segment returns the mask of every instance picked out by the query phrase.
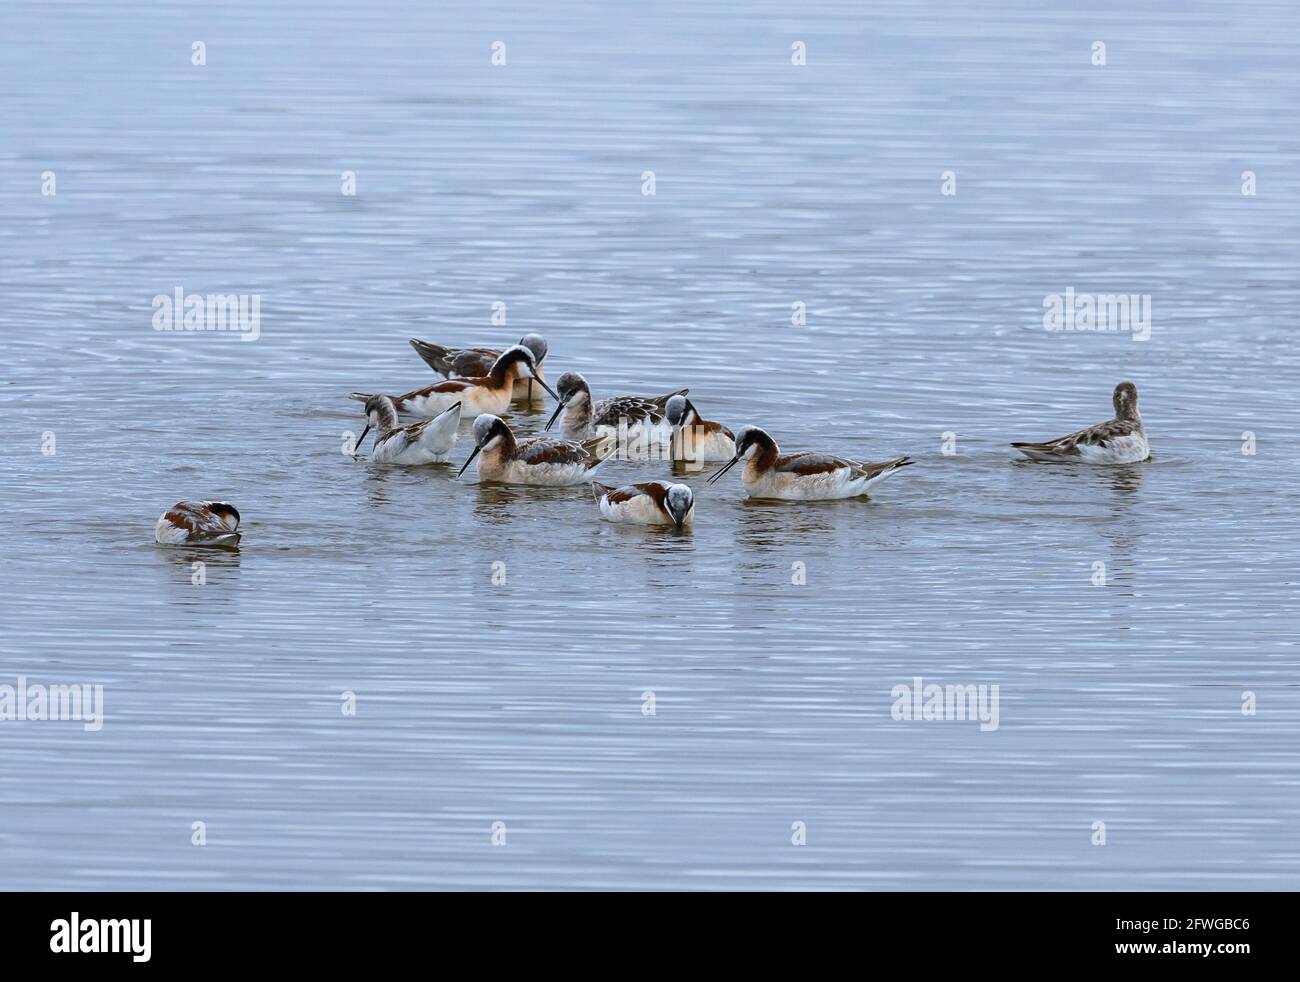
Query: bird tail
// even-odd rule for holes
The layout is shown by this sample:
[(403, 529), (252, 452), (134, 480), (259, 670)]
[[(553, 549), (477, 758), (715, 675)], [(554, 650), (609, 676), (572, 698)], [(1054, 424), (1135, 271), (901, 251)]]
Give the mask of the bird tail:
[(617, 438), (607, 437), (602, 437), (582, 442), (582, 447), (598, 460), (589, 466), (587, 472), (588, 478), (596, 473), (612, 458), (617, 457), (619, 450), (619, 443)]
[(435, 371), (450, 377), (451, 369), (448, 360), (448, 355), (451, 349), (441, 345), (412, 338), (409, 343), (422, 360)]
[(907, 456), (902, 456), (894, 460), (886, 462), (882, 465), (878, 473), (878, 477), (882, 478), (897, 472), (901, 468), (915, 464), (915, 460)]
[(1075, 459), (1057, 449), (1055, 444), (1045, 443), (1014, 442), (1009, 445), (1018, 450), (1029, 459), (1038, 462), (1059, 462)]
[(861, 465), (856, 472), (868, 479), (862, 487), (863, 490), (896, 473), (902, 468), (915, 463), (913, 459), (907, 456), (903, 456), (890, 461)]

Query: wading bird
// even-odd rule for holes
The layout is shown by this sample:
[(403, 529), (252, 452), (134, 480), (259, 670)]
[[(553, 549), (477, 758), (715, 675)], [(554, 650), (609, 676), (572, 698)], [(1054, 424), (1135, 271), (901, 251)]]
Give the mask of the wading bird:
[[(483, 413), (499, 414), (509, 409), (515, 381), (532, 378), (558, 401), (558, 395), (535, 373), (533, 353), (525, 347), (516, 345), (501, 353), (485, 376), (451, 379), (400, 395), (390, 397), (399, 412), (425, 417), (435, 417), (456, 402), (462, 403), (464, 409), (476, 414)], [(354, 392), (349, 397), (365, 403), (373, 394)]]
[[(410, 339), (410, 344), (416, 352), (432, 369), (448, 378), (463, 378), (482, 377), (489, 373), (492, 365), (502, 352), (492, 348), (476, 348), (456, 349), (417, 339)], [(541, 335), (530, 333), (521, 338), (518, 344), (531, 350), (534, 357), (534, 369), (538, 379), (544, 379), (543, 362), (548, 352), (548, 344)], [(513, 400), (523, 400), (533, 404), (544, 403), (544, 390), (529, 378), (515, 380), (512, 396)]]
[(476, 419), (473, 427), (475, 447), (460, 470), (458, 477), (477, 459), (479, 480), (518, 484), (560, 486), (579, 484), (591, 480), (600, 466), (612, 455), (612, 450), (604, 456), (598, 456), (601, 440), (579, 443), (540, 437), (518, 442), (509, 426), (496, 415), (482, 414)]
[(690, 486), (660, 481), (633, 484), (614, 488), (592, 481), (593, 494), (602, 517), (609, 522), (649, 525), (668, 524), (680, 529), (693, 525), (694, 496)]
[(377, 432), (370, 455), (373, 462), (387, 464), (412, 465), (445, 462), (457, 439), (462, 403), (455, 403), (436, 416), (405, 427), (399, 426), (397, 410), (388, 396), (378, 395), (370, 398), (365, 405), (368, 422), (356, 445), (358, 452), (371, 428)]
[(588, 440), (596, 438), (619, 439), (625, 444), (642, 443), (666, 443), (672, 433), (665, 417), (665, 405), (675, 395), (687, 395), (687, 389), (650, 397), (620, 396), (593, 402), (590, 386), (581, 373), (565, 372), (557, 381), (557, 407), (544, 429), (549, 430), (559, 420), (561, 434), (568, 439)]
[(672, 429), (672, 460), (677, 461), (708, 462), (729, 460), (735, 455), (736, 447), (734, 433), (720, 423), (703, 419), (686, 395), (673, 395), (666, 403), (665, 416)]
[(818, 452), (803, 451), (783, 455), (772, 437), (758, 427), (746, 426), (736, 436), (736, 452), (732, 459), (707, 480), (715, 484), (729, 469), (742, 460), (746, 461), (742, 474), (742, 481), (749, 495), (755, 498), (801, 500), (839, 499), (863, 495), (875, 484), (915, 461), (905, 456), (881, 463), (866, 463)]
[(1057, 439), (1040, 443), (1015, 442), (1010, 445), (1032, 460), (1040, 462), (1080, 462), (1096, 464), (1120, 464), (1144, 461), (1150, 456), (1150, 449), (1138, 408), (1138, 397), (1136, 387), (1130, 380), (1117, 385), (1113, 393), (1114, 419), (1087, 428)]
[(157, 520), (155, 527), (155, 539), (161, 545), (213, 546), (237, 546), (241, 537), (237, 530), (240, 522), (240, 514), (230, 503), (211, 501), (182, 501), (174, 505)]

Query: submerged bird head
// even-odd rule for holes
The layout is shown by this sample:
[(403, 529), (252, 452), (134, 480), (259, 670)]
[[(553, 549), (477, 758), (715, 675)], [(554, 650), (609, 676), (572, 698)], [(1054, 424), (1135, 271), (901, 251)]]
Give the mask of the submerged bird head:
[(566, 372), (559, 377), (556, 383), (557, 392), (553, 393), (557, 401), (556, 410), (548, 421), (544, 429), (549, 430), (564, 409), (570, 406), (580, 407), (584, 401), (590, 402), (591, 395), (589, 385), (581, 374), (574, 372)]
[(1113, 395), (1113, 404), (1117, 419), (1136, 419), (1140, 418), (1138, 410), (1138, 398), (1136, 386), (1130, 381), (1124, 381), (1116, 386)]
[(678, 528), (682, 528), (684, 523), (689, 516), (694, 504), (694, 497), (692, 489), (688, 486), (683, 484), (674, 484), (668, 487), (665, 497), (665, 506), (669, 514)]
[(683, 395), (674, 395), (668, 401), (665, 408), (665, 416), (671, 426), (676, 430), (693, 424), (699, 419), (699, 415), (692, 403)]
[(764, 455), (777, 453), (777, 446), (773, 438), (760, 428), (752, 426), (745, 426), (738, 431), (735, 438), (736, 452), (734, 457), (708, 479), (708, 483), (714, 483), (738, 462), (747, 457), (754, 458)]
[(517, 343), (530, 351), (534, 359), (534, 367), (541, 365), (548, 352), (548, 345), (546, 341), (541, 335), (534, 333), (528, 333)]
[(513, 435), (509, 427), (501, 418), (491, 414), (483, 413), (476, 418), (473, 427), (475, 447), (456, 476), (462, 475), (482, 450), (493, 450), (508, 440), (513, 440)]

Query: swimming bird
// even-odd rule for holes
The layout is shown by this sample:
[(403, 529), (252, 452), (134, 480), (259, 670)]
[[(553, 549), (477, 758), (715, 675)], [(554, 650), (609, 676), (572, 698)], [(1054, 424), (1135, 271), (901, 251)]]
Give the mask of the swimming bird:
[(614, 488), (593, 481), (591, 488), (602, 517), (610, 522), (646, 525), (670, 524), (679, 529), (693, 525), (694, 509), (694, 496), (690, 486), (660, 481), (633, 484)]
[(774, 439), (759, 427), (745, 426), (736, 435), (736, 452), (732, 459), (707, 480), (713, 484), (739, 461), (746, 460), (742, 473), (742, 480), (750, 496), (756, 498), (804, 500), (839, 499), (865, 494), (869, 488), (915, 461), (905, 456), (881, 463), (863, 463), (850, 459), (817, 452), (798, 452), (782, 455)]
[[(503, 352), (484, 376), (450, 379), (397, 396), (390, 396), (398, 411), (423, 417), (434, 417), (458, 401), (470, 412), (499, 414), (509, 409), (515, 380), (532, 378), (558, 401), (558, 395), (536, 374), (534, 354), (527, 348), (517, 344)], [(366, 403), (373, 394), (353, 392), (349, 397)]]
[[(456, 349), (417, 339), (410, 339), (409, 343), (420, 357), (435, 371), (449, 378), (462, 378), (481, 377), (487, 375), (501, 352), (490, 348), (476, 348)], [(548, 344), (541, 335), (530, 333), (521, 338), (518, 343), (531, 351), (534, 357), (534, 368), (538, 378), (544, 379), (542, 364), (548, 352)], [(544, 402), (543, 389), (531, 383), (531, 379), (522, 378), (515, 380), (512, 399), (538, 403)]]
[(677, 461), (705, 462), (730, 460), (735, 454), (736, 448), (734, 433), (720, 423), (703, 419), (686, 395), (674, 395), (666, 402), (665, 417), (673, 429), (672, 442), (672, 460)]
[(685, 389), (650, 397), (621, 396), (609, 398), (593, 403), (590, 385), (580, 373), (566, 371), (556, 382), (558, 406), (544, 429), (549, 430), (559, 418), (561, 432), (566, 438), (585, 440), (601, 437), (619, 437), (621, 423), (625, 428), (623, 435), (628, 442), (656, 437), (666, 439), (672, 430), (665, 425), (665, 404), (675, 395), (686, 396), (689, 390)]
[(387, 396), (377, 395), (370, 398), (365, 405), (368, 422), (356, 444), (358, 451), (372, 427), (376, 430), (376, 437), (372, 447), (371, 460), (377, 463), (411, 465), (445, 462), (457, 439), (462, 403), (456, 402), (438, 415), (404, 427), (399, 425), (397, 412), (392, 399)]
[(598, 439), (581, 443), (538, 437), (518, 443), (506, 422), (493, 414), (481, 414), (474, 422), (475, 447), (458, 474), (462, 474), (477, 457), (478, 461), (478, 476), (480, 481), (535, 485), (564, 486), (588, 482), (612, 454), (612, 450), (602, 456), (597, 453), (603, 440)]
[(230, 503), (210, 501), (182, 501), (174, 505), (157, 520), (155, 527), (155, 541), (164, 545), (214, 546), (236, 546), (241, 537), (237, 530), (240, 522), (240, 514)]
[(1015, 442), (1010, 445), (1032, 460), (1040, 462), (1080, 462), (1098, 464), (1119, 464), (1145, 461), (1151, 454), (1138, 407), (1137, 387), (1131, 381), (1122, 381), (1113, 391), (1114, 419), (1087, 428), (1057, 439), (1040, 443)]

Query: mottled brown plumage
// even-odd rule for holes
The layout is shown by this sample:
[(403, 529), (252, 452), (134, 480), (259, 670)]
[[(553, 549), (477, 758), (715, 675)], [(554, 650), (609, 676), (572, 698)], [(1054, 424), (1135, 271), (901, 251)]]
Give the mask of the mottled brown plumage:
[(602, 518), (610, 522), (644, 525), (673, 525), (680, 529), (693, 525), (694, 495), (689, 486), (661, 481), (638, 483), (615, 488), (592, 481), (593, 495)]
[(665, 407), (669, 400), (678, 395), (685, 396), (689, 390), (683, 389), (651, 397), (617, 396), (594, 402), (589, 384), (580, 373), (566, 372), (556, 381), (557, 403), (556, 410), (546, 425), (548, 431), (559, 418), (562, 433), (571, 438), (592, 438), (602, 429), (617, 431), (622, 421), (630, 431), (644, 427), (654, 427), (666, 422)]
[(410, 339), (410, 344), (417, 353), (431, 368), (449, 378), (482, 377), (488, 373), (501, 352), (495, 349), (483, 348), (454, 349), (416, 339)]
[(158, 543), (166, 545), (209, 545), (232, 546), (239, 544), (240, 536), (237, 531), (240, 521), (240, 514), (230, 503), (211, 501), (182, 501), (174, 505), (159, 518), (155, 527), (155, 538)]
[(612, 453), (601, 454), (603, 440), (595, 439), (580, 443), (540, 437), (518, 442), (509, 426), (496, 415), (482, 414), (474, 422), (475, 448), (460, 470), (461, 475), (477, 457), (479, 481), (496, 481), (504, 483), (563, 486), (587, 482)]
[[(502, 354), (500, 350), (484, 347), (457, 349), (418, 339), (410, 339), (410, 344), (419, 356), (432, 368), (450, 378), (475, 378), (487, 375), (495, 361)], [(520, 339), (519, 344), (529, 349), (533, 354), (536, 367), (540, 368), (547, 354), (547, 344), (540, 335), (530, 334)]]
[(1076, 460), (1093, 463), (1129, 463), (1144, 460), (1149, 456), (1149, 448), (1138, 406), (1137, 390), (1134, 384), (1126, 381), (1117, 385), (1113, 393), (1115, 418), (1074, 432), (1065, 436), (1044, 442), (1014, 442), (1010, 445), (1032, 459), (1044, 462)]
[[(527, 347), (515, 345), (498, 356), (485, 376), (450, 379), (391, 397), (398, 412), (428, 417), (436, 416), (458, 401), (468, 412), (497, 414), (507, 410), (513, 397), (514, 385), (521, 380), (535, 380), (542, 390), (554, 394), (534, 370), (535, 357)], [(349, 397), (364, 402), (372, 398), (371, 393), (353, 392)]]
[(740, 475), (746, 488), (752, 497), (800, 500), (821, 500), (851, 497), (863, 494), (878, 481), (913, 463), (912, 459), (905, 456), (877, 463), (868, 463), (825, 453), (807, 451), (782, 454), (773, 437), (757, 427), (746, 426), (736, 436), (736, 455), (708, 479), (714, 484), (733, 466), (743, 460), (747, 461)]

